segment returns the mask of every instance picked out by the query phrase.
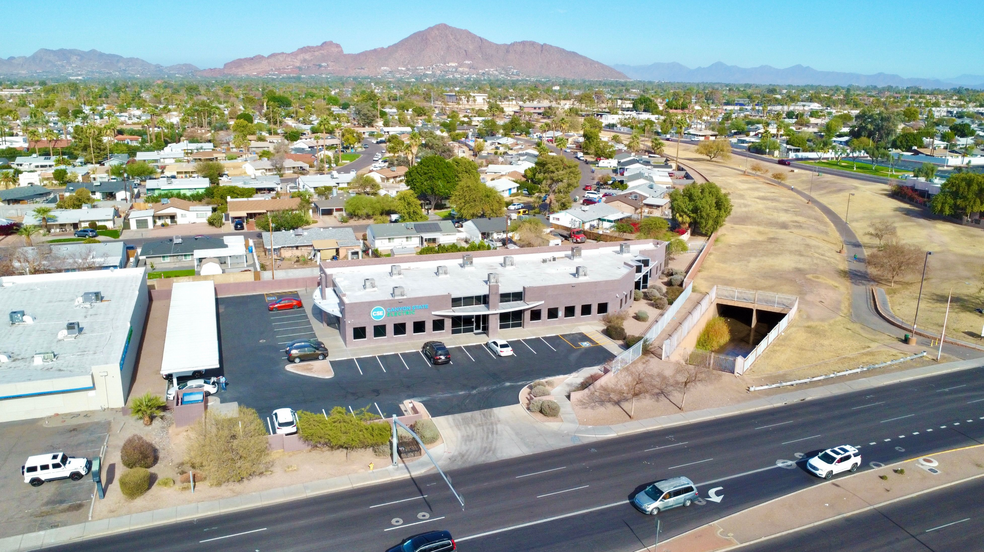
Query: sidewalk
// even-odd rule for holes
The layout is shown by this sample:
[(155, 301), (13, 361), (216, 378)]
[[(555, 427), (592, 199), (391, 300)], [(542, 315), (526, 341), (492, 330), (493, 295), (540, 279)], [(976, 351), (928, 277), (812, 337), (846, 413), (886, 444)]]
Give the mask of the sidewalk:
[[(712, 552), (727, 550), (778, 536), (877, 508), (930, 491), (984, 476), (980, 467), (984, 461), (984, 444), (910, 460), (872, 470), (834, 479), (745, 510), (661, 543), (660, 548), (665, 551)], [(893, 471), (900, 468), (905, 471), (901, 474)], [(930, 473), (929, 468), (935, 469), (938, 473)]]

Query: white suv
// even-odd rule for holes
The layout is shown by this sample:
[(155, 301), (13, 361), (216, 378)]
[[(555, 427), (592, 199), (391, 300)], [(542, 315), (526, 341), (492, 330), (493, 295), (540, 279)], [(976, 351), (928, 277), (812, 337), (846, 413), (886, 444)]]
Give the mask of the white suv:
[(92, 463), (86, 458), (69, 457), (63, 452), (53, 453), (31, 456), (22, 467), (22, 473), (25, 482), (37, 487), (42, 485), (46, 481), (69, 478), (74, 481), (81, 480), (89, 471)]
[(861, 464), (861, 456), (859, 452), (854, 446), (847, 445), (837, 447), (828, 449), (806, 462), (808, 470), (818, 476), (829, 480), (833, 475), (848, 471), (855, 472)]

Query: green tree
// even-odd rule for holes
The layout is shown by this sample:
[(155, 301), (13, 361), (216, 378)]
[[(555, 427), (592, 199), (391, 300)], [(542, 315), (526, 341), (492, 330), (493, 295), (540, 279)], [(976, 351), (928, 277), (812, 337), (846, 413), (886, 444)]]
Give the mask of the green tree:
[(888, 143), (896, 136), (900, 115), (896, 112), (881, 111), (870, 107), (865, 107), (855, 117), (853, 126), (850, 135), (856, 139), (866, 138), (876, 143)]
[(895, 137), (893, 141), (893, 147), (904, 152), (908, 152), (915, 148), (922, 146), (922, 139), (916, 132), (902, 132)]
[(52, 214), (53, 209), (51, 207), (43, 206), (42, 207), (38, 207), (33, 210), (33, 214), (36, 219), (40, 219), (43, 231), (47, 235), (48, 229), (48, 223), (56, 219)]
[(932, 199), (931, 208), (935, 213), (946, 216), (965, 216), (973, 218), (984, 210), (984, 174), (964, 172), (951, 175), (941, 186), (941, 191)]
[(725, 193), (713, 181), (700, 184), (692, 184), (685, 187), (681, 190), (673, 190), (670, 194), (671, 209), (675, 218), (680, 224), (694, 228), (702, 234), (709, 236), (722, 227), (732, 211), (732, 206), (729, 195)]
[(696, 147), (695, 151), (700, 155), (707, 156), (709, 160), (713, 160), (718, 157), (725, 161), (731, 157), (731, 143), (726, 139), (720, 139), (711, 141), (703, 141)]
[(372, 195), (378, 194), (381, 188), (381, 184), (371, 177), (365, 174), (355, 176), (348, 186), (349, 190), (357, 194)]
[(211, 186), (216, 186), (219, 184), (221, 176), (224, 173), (225, 169), (222, 163), (217, 161), (198, 161), (195, 166), (196, 173), (200, 176), (208, 179)]
[(435, 207), (440, 198), (450, 198), (458, 182), (455, 165), (442, 157), (431, 155), (423, 158), (415, 166), (410, 168), (406, 175), (406, 185), (418, 196), (425, 196), (431, 200)]
[(24, 238), (26, 246), (30, 247), (33, 246), (33, 237), (41, 231), (40, 227), (33, 225), (22, 225), (17, 231), (18, 235)]
[(428, 220), (428, 216), (424, 213), (420, 202), (416, 195), (411, 190), (403, 190), (396, 195), (396, 211), (400, 217), (400, 222), (419, 222)]
[(496, 217), (504, 215), (505, 209), (502, 196), (494, 189), (477, 179), (468, 178), (458, 184), (450, 199), (450, 203), (461, 217), (468, 219), (483, 217)]
[(64, 168), (58, 168), (53, 171), (52, 176), (55, 181), (60, 185), (64, 186), (68, 180), (69, 175), (69, 171)]
[(919, 119), (920, 112), (918, 108), (913, 106), (908, 106), (902, 110), (901, 118), (905, 122), (913, 122)]
[(157, 175), (157, 170), (145, 161), (135, 161), (137, 162), (128, 163), (125, 167), (126, 174), (129, 178), (136, 179), (146, 179)]
[(377, 109), (376, 105), (367, 103), (356, 103), (352, 108), (354, 120), (362, 127), (368, 127), (373, 125), (377, 118)]
[(644, 239), (656, 239), (661, 238), (665, 235), (669, 228), (669, 222), (660, 217), (651, 216), (645, 218), (640, 221), (639, 226), (638, 237)]
[(89, 190), (85, 188), (78, 188), (74, 193), (65, 197), (57, 202), (56, 208), (61, 209), (81, 209), (83, 205), (90, 205), (96, 203)]
[(476, 131), (479, 136), (484, 138), (497, 135), (499, 131), (499, 127), (494, 118), (488, 117), (480, 123)]
[(270, 465), (270, 454), (268, 448), (266, 426), (254, 410), (240, 406), (236, 415), (230, 416), (213, 413), (203, 417), (193, 428), (187, 461), (192, 468), (203, 471), (210, 485), (221, 485), (225, 483), (241, 481), (263, 473)]
[(527, 170), (527, 177), (531, 183), (536, 185), (539, 191), (546, 193), (550, 211), (568, 209), (572, 202), (570, 194), (579, 185), (581, 174), (578, 162), (566, 158), (562, 156), (540, 155), (532, 168)]
[(957, 137), (966, 138), (974, 136), (976, 134), (974, 128), (968, 123), (955, 123), (949, 126), (949, 130), (953, 132)]

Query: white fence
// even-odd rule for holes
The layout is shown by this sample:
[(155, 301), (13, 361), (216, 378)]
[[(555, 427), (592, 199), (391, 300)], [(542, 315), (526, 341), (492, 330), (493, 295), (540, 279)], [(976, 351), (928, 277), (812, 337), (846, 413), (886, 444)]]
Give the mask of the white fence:
[(798, 299), (793, 298), (793, 303), (788, 313), (780, 321), (747, 356), (743, 357), (739, 356), (735, 361), (734, 373), (737, 375), (743, 375), (768, 347), (773, 341), (779, 337), (789, 324), (796, 313), (798, 309)]
[(689, 333), (696, 325), (700, 319), (713, 305), (715, 301), (717, 286), (715, 286), (691, 311), (681, 323), (679, 327), (665, 340), (662, 346), (662, 360), (667, 360)]
[(792, 309), (799, 299), (795, 296), (783, 295), (771, 292), (765, 292), (721, 286), (716, 286), (716, 297), (720, 300), (725, 300), (748, 303), (771, 307)]
[(642, 347), (646, 344), (651, 343), (666, 327), (670, 320), (674, 318), (687, 300), (692, 292), (692, 284), (686, 286), (683, 291), (673, 304), (668, 307), (662, 314), (660, 318), (650, 328), (639, 342), (620, 354), (611, 361), (612, 372), (616, 373), (621, 369), (640, 357), (643, 353)]
[(751, 392), (768, 389), (778, 388), (803, 384), (849, 375), (858, 374), (873, 369), (910, 361), (927, 355), (926, 350), (921, 353), (907, 357), (877, 364), (865, 366), (849, 370), (797, 380), (760, 386), (752, 386), (747, 389)]

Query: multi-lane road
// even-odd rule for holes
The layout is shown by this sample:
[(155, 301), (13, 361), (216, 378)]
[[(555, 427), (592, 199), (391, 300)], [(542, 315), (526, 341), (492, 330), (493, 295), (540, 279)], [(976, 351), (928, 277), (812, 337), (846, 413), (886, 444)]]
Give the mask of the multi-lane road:
[(984, 367), (710, 421), (583, 444), (552, 452), (453, 470), (448, 475), (466, 503), (462, 509), (438, 475), (432, 474), (270, 506), (177, 523), (61, 546), (59, 550), (130, 550), (136, 547), (158, 550), (384, 550), (406, 536), (431, 529), (450, 529), (463, 551), (540, 550), (583, 550), (634, 551), (653, 543), (654, 519), (634, 511), (627, 499), (654, 479), (683, 475), (697, 481), (702, 497), (723, 497), (719, 503), (704, 499), (701, 504), (660, 514), (664, 539), (792, 491), (823, 483), (803, 470), (803, 459), (826, 447), (847, 443), (860, 447), (866, 470), (871, 462), (887, 463), (984, 440)]

